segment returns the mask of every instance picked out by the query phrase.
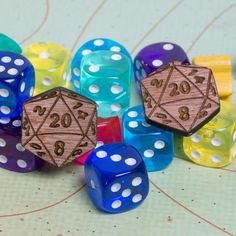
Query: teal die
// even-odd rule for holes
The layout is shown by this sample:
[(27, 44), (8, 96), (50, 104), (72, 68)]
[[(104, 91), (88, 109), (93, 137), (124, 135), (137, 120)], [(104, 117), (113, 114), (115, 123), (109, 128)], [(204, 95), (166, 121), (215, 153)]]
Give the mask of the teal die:
[(81, 62), (81, 74), (80, 89), (80, 93), (96, 102), (98, 105), (98, 117), (107, 117), (118, 116), (122, 115), (125, 110), (129, 107), (130, 99), (130, 83), (132, 75), (132, 65), (130, 60), (127, 56), (122, 53), (109, 51), (97, 51), (89, 54), (84, 57)]

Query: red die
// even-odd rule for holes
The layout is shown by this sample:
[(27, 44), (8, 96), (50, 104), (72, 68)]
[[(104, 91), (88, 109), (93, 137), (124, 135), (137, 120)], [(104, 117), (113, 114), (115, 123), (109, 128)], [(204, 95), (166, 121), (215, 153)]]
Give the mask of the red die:
[[(107, 144), (115, 142), (122, 142), (122, 132), (121, 127), (120, 120), (118, 116), (114, 117), (108, 118), (98, 118), (97, 123), (97, 144), (96, 148), (103, 145), (103, 144)], [(91, 150), (80, 157), (74, 160), (76, 164), (84, 165), (85, 162), (87, 158), (93, 150)]]

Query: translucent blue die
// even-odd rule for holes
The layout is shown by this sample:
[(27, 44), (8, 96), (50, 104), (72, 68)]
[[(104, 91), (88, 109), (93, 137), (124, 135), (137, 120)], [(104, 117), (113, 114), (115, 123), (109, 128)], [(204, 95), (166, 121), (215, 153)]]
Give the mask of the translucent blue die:
[(88, 191), (92, 201), (99, 210), (111, 213), (119, 213), (133, 209), (142, 203), (148, 194), (149, 188), (149, 184), (148, 177), (145, 165), (138, 151), (133, 147), (124, 143), (113, 143), (101, 146), (93, 151), (85, 162), (85, 179)]
[(132, 76), (132, 65), (129, 58), (124, 54), (116, 52), (108, 51), (97, 51), (89, 54), (81, 61), (80, 93), (94, 101), (98, 104), (98, 116), (106, 118), (109, 117), (122, 115), (125, 110), (129, 107), (130, 101), (130, 84)]
[(0, 51), (0, 118), (6, 118), (15, 117), (21, 114), (22, 110), (22, 105), (24, 101), (28, 99), (33, 95), (35, 82), (35, 76), (34, 69), (31, 63), (22, 55), (11, 52), (4, 51)]
[(131, 57), (127, 50), (119, 43), (110, 39), (104, 38), (94, 38), (96, 39), (89, 40), (78, 49), (72, 61), (71, 66), (71, 80), (73, 87), (76, 92), (79, 92), (80, 84), (80, 67), (83, 57), (91, 53), (92, 52), (104, 50), (108, 50), (114, 52), (119, 52), (124, 54), (132, 61)]
[(173, 133), (165, 131), (155, 126), (150, 125), (145, 121), (143, 107), (142, 105), (141, 105), (130, 108), (123, 114), (122, 129), (124, 142), (131, 144), (138, 150), (142, 157), (145, 163), (146, 167), (148, 171), (159, 171), (164, 169), (172, 162), (174, 155)]

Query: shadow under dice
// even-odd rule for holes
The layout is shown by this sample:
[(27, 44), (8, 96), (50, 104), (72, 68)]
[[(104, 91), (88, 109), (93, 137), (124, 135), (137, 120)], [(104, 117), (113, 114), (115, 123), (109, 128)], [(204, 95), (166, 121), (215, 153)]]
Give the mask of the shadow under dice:
[(36, 77), (36, 84), (35, 88), (34, 95), (36, 95), (50, 89), (54, 88), (58, 86), (62, 86), (67, 88), (71, 88), (70, 81), (70, 67), (71, 53), (67, 49), (60, 45), (54, 43), (46, 42), (38, 42), (30, 45), (24, 49), (23, 54), (30, 60), (33, 65), (35, 69)]
[(221, 112), (207, 124), (191, 136), (183, 138), (183, 148), (185, 153), (189, 159), (196, 163), (200, 165), (211, 167), (222, 167), (227, 165), (231, 163), (236, 155), (236, 107), (226, 102), (221, 102)]
[(31, 63), (23, 56), (12, 52), (0, 51), (0, 118), (6, 118), (15, 117), (20, 115), (22, 111), (22, 105), (24, 101), (28, 99), (33, 95), (35, 80), (34, 73), (34, 69)]
[[(105, 144), (107, 144), (115, 142), (121, 142), (122, 140), (122, 134), (120, 121), (119, 117), (112, 117), (108, 118), (98, 118), (97, 121), (97, 143), (96, 148), (97, 148)], [(84, 164), (87, 158), (93, 150), (91, 150), (91, 151), (76, 159), (75, 162), (78, 164)]]
[(125, 55), (121, 53), (115, 53), (111, 51), (99, 51), (88, 54), (84, 57), (81, 63), (81, 88), (80, 90), (81, 94), (86, 96), (94, 101), (98, 104), (98, 117), (110, 117), (120, 115), (129, 107), (130, 99), (130, 83), (132, 75), (132, 71), (130, 59)]
[(119, 143), (110, 144), (104, 145), (96, 149), (88, 158), (85, 163), (85, 179), (89, 195), (92, 201), (97, 208), (103, 211), (111, 213), (119, 213), (130, 210), (141, 204), (148, 194), (149, 188), (149, 182), (147, 172), (143, 161), (137, 150), (128, 144)]
[(193, 65), (182, 65), (178, 62), (174, 62), (159, 69), (141, 81), (141, 87), (146, 119), (150, 123), (171, 131), (187, 136), (195, 132), (215, 116), (220, 111), (220, 105), (218, 93), (213, 75), (210, 69)]
[(173, 134), (157, 127), (149, 124), (145, 121), (143, 108), (142, 104), (131, 108), (123, 114), (123, 122), (122, 126), (123, 134), (124, 141), (132, 145), (138, 150), (144, 161), (148, 171), (159, 171), (165, 169), (172, 161), (174, 156), (173, 141)]
[(83, 44), (77, 51), (72, 61), (71, 66), (71, 75), (72, 79), (71, 82), (75, 91), (78, 92), (80, 91), (80, 67), (83, 57), (91, 53), (91, 52), (108, 50), (109, 51), (116, 52), (120, 52), (124, 54), (131, 59), (129, 60), (132, 61), (130, 55), (126, 49), (119, 43), (110, 39), (104, 38), (96, 38), (91, 40), (90, 40)]
[(60, 87), (58, 87), (34, 97), (26, 102), (24, 105), (24, 110), (22, 120), (22, 145), (39, 157), (50, 163), (59, 167), (68, 163), (92, 149), (96, 146), (97, 136), (96, 131), (97, 121), (96, 104), (92, 101), (67, 89)]
[(21, 144), (21, 123), (20, 121), (21, 117), (17, 117), (10, 119), (9, 117), (8, 123), (2, 124), (1, 122), (0, 129), (0, 167), (12, 171), (19, 172), (23, 173), (33, 171), (39, 169), (44, 165), (44, 161), (39, 158), (29, 151), (26, 150)]

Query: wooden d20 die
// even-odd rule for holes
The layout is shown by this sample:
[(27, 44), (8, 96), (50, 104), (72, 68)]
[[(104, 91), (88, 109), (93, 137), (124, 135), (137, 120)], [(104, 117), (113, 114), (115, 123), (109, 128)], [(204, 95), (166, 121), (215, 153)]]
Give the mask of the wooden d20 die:
[(178, 62), (173, 62), (159, 69), (141, 81), (141, 85), (145, 115), (148, 122), (165, 129), (179, 133), (186, 136), (190, 135), (199, 129), (217, 114), (220, 110), (220, 103), (215, 81), (211, 70), (207, 68), (193, 65), (182, 65)]
[(22, 121), (22, 145), (39, 157), (48, 162), (59, 167), (64, 165), (94, 148), (96, 146), (97, 138), (97, 110), (96, 103), (80, 95), (62, 87), (58, 87), (36, 96), (24, 103)]

